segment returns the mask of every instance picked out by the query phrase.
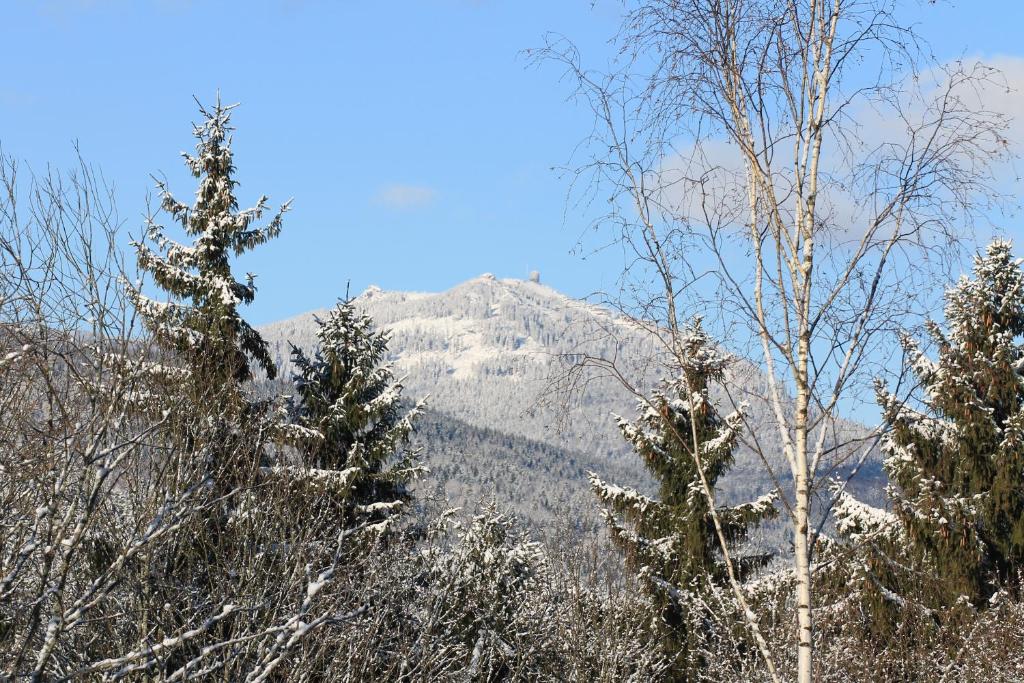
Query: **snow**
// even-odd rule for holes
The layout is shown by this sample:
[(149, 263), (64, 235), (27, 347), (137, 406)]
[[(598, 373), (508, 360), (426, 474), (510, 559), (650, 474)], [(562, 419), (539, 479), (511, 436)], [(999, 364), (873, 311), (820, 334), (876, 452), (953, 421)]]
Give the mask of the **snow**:
[(395, 501), (389, 502), (383, 501), (379, 501), (371, 504), (357, 506), (357, 510), (361, 513), (371, 515), (378, 513), (384, 513), (395, 512), (401, 509), (404, 505), (404, 501)]
[(25, 354), (31, 347), (26, 345), (22, 350), (12, 351), (6, 354), (0, 361), (0, 369), (24, 356)]
[(860, 502), (844, 490), (840, 494), (834, 509), (836, 528), (839, 533), (855, 543), (865, 538), (878, 535), (891, 536), (897, 533), (901, 527), (895, 514)]
[[(440, 341), (438, 350), (406, 351), (399, 356), (402, 368), (412, 368), (440, 362), (447, 364), (452, 379), (463, 379), (478, 376), (482, 366), (505, 360), (514, 366), (521, 362), (536, 362), (544, 347), (531, 336), (517, 337), (513, 349), (496, 343), (493, 337), (487, 334), (478, 320), (466, 317), (445, 316), (435, 318), (417, 317), (402, 319), (387, 326), (394, 335), (429, 336)], [(514, 374), (506, 377), (513, 380), (517, 378)]]
[(267, 466), (259, 468), (263, 475), (285, 476), (300, 480), (315, 482), (321, 482), (326, 486), (337, 489), (343, 489), (349, 486), (362, 470), (358, 467), (353, 467), (342, 470), (336, 470), (290, 466)]
[(589, 471), (588, 475), (592, 489), (599, 498), (610, 505), (633, 508), (642, 513), (650, 507), (658, 504), (658, 502), (640, 493), (636, 490), (628, 487), (622, 487), (608, 483), (599, 478), (595, 473)]
[[(529, 410), (552, 378), (560, 375), (578, 354), (627, 360), (625, 369), (642, 387), (655, 387), (663, 373), (661, 350), (637, 324), (592, 303), (575, 300), (546, 285), (515, 279), (482, 280), (476, 277), (442, 292), (407, 292), (383, 291), (354, 301), (359, 309), (371, 315), (379, 328), (391, 330), (390, 356), (397, 373), (409, 375), (404, 384), (409, 396), (432, 395), (431, 407), (438, 412), (455, 416), (472, 426), (493, 429), (554, 447), (618, 458), (630, 450), (609, 413), (628, 411), (636, 399), (605, 374), (595, 371), (586, 378), (587, 400), (574, 408), (571, 429), (559, 429), (550, 409)], [(766, 382), (753, 365), (739, 360), (729, 371), (738, 397), (750, 400), (746, 426), (758, 432), (759, 440), (775, 466), (786, 468), (772, 409), (766, 397)], [(287, 340), (309, 349), (314, 342), (313, 312), (263, 327), (261, 331), (282, 356), (287, 356)], [(868, 431), (848, 422), (839, 428), (859, 433)], [(748, 465), (749, 452), (740, 455), (740, 467)], [(630, 365), (631, 359), (651, 359), (650, 363)], [(714, 392), (711, 398), (717, 405), (724, 397)]]

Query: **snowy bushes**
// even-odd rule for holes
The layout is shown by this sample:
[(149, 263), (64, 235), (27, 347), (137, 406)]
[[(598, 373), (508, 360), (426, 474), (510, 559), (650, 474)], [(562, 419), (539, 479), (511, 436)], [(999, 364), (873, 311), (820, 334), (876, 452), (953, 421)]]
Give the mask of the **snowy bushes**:
[(466, 528), (456, 530), (457, 539), (450, 551), (439, 553), (433, 563), (431, 581), (441, 589), (432, 608), (450, 618), (449, 634), (456, 637), (462, 649), (468, 653), (467, 673), (487, 679), (502, 679), (529, 671), (531, 662), (553, 656), (555, 651), (552, 635), (545, 626), (554, 618), (553, 608), (543, 602), (540, 589), (547, 581), (546, 561), (539, 544), (528, 539), (513, 519), (499, 514), (489, 506), (473, 518)]
[(569, 680), (654, 681), (666, 664), (650, 647), (647, 613), (629, 592), (601, 584), (593, 573), (574, 574), (569, 567), (579, 567), (580, 555), (556, 559), (527, 537), (515, 521), (487, 504), (466, 520), (457, 521), (455, 511), (436, 515), (426, 539), (399, 535), (377, 545), (372, 556), (363, 556), (356, 571), (347, 571), (333, 587), (352, 606), (363, 606), (355, 618), (327, 626), (316, 638), (316, 658), (309, 649), (292, 664), (292, 671), (329, 671), (333, 678), (352, 681), (404, 680), (423, 681)]

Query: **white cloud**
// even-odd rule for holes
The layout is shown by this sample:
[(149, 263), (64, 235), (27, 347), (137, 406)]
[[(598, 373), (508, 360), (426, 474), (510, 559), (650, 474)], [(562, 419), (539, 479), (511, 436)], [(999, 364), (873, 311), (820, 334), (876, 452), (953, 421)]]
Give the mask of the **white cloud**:
[(390, 184), (380, 188), (372, 198), (373, 203), (393, 209), (406, 210), (420, 208), (430, 205), (435, 201), (437, 194), (434, 189), (426, 186), (405, 184)]
[(999, 76), (979, 90), (979, 96), (987, 107), (1008, 117), (1009, 121), (1007, 136), (1018, 152), (1024, 151), (1024, 57), (1010, 56), (997, 56), (980, 61), (999, 70)]
[[(819, 207), (824, 217), (842, 233), (856, 233), (872, 213), (874, 203), (885, 199), (885, 186), (875, 188), (868, 183), (854, 184), (857, 161), (872, 161), (884, 143), (908, 146), (907, 124), (921, 125), (932, 118), (929, 105), (943, 94), (949, 72), (962, 71), (970, 72), (976, 64), (983, 64), (996, 70), (958, 89), (957, 105), (969, 111), (986, 111), (1006, 122), (998, 143), (986, 136), (981, 145), (1002, 153), (988, 160), (993, 177), (987, 181), (991, 188), (1009, 198), (1018, 196), (1021, 184), (1018, 157), (1024, 156), (1024, 58), (1011, 55), (949, 63), (920, 75), (918, 95), (899, 102), (899, 112), (885, 102), (857, 102), (847, 111), (853, 123), (848, 147), (829, 144), (825, 154)], [(709, 139), (696, 146), (684, 146), (664, 159), (649, 179), (649, 186), (660, 186), (659, 200), (677, 216), (686, 216), (700, 223), (703, 216), (702, 201), (710, 206), (715, 219), (740, 226), (746, 218), (745, 173), (739, 150), (721, 139)], [(792, 209), (789, 168), (781, 163), (776, 179), (778, 192), (786, 208)], [(976, 160), (962, 155), (956, 160), (969, 170)]]

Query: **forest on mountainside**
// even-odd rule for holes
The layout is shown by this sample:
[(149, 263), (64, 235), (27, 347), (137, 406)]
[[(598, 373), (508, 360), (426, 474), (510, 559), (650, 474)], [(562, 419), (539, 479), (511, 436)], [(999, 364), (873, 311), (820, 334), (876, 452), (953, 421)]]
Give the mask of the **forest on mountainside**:
[[(588, 376), (586, 394), (571, 402), (545, 391), (552, 377), (561, 372), (567, 360), (585, 354), (597, 357), (613, 356), (647, 387), (656, 387), (670, 360), (626, 319), (599, 306), (578, 302), (538, 282), (480, 276), (441, 293), (388, 292), (375, 287), (353, 298), (353, 304), (390, 333), (389, 356), (409, 393), (429, 397), (428, 422), (454, 422), (450, 429), (419, 429), (429, 473), (422, 484), (432, 488), (434, 479), (446, 478), (451, 504), (468, 508), (482, 496), (493, 497), (503, 508), (512, 510), (530, 526), (560, 518), (596, 521), (597, 511), (585, 490), (588, 470), (608, 475), (607, 467), (623, 472), (615, 478), (640, 484), (649, 478), (616, 427), (613, 416), (634, 406), (636, 399), (611, 376)], [(782, 465), (781, 443), (775, 439), (765, 377), (752, 363), (738, 362), (729, 369), (728, 386), (733, 398), (717, 387), (713, 389), (717, 402), (746, 400), (749, 429), (760, 434), (760, 448)], [(314, 343), (318, 311), (261, 327), (280, 372), (274, 391), (288, 394), (288, 345)], [(720, 480), (717, 495), (727, 502), (755, 496), (772, 484), (754, 448), (741, 442), (733, 468)], [(840, 463), (825, 476), (845, 476), (857, 465), (859, 474), (850, 484), (867, 503), (880, 504), (885, 496), (880, 454), (875, 448), (860, 464)], [(852, 421), (837, 421), (836, 434), (870, 434), (870, 428)], [(787, 544), (781, 525), (771, 533), (778, 548)], [(504, 478), (531, 477), (531, 486), (519, 487)], [(460, 462), (460, 455), (478, 461), (470, 469)], [(516, 457), (523, 467), (506, 467), (508, 457)], [(447, 474), (454, 465), (462, 471), (455, 481)]]

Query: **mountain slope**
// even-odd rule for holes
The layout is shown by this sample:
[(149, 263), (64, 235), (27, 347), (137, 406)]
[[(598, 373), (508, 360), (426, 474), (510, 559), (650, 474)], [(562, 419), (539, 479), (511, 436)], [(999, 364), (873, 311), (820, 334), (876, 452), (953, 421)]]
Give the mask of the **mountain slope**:
[[(608, 412), (630, 412), (634, 402), (607, 381), (589, 391), (585, 409), (574, 414), (566, 431), (558, 430), (559, 416), (549, 409), (535, 410), (537, 401), (557, 363), (557, 356), (587, 346), (598, 352), (609, 352), (609, 344), (594, 344), (589, 338), (595, 318), (611, 318), (605, 311), (572, 300), (541, 284), (515, 280), (498, 280), (486, 274), (440, 294), (385, 292), (372, 287), (355, 299), (358, 306), (370, 315), (378, 326), (392, 331), (391, 354), (410, 396), (430, 395), (430, 406), (472, 425), (500, 430), (554, 446), (606, 455), (625, 452)], [(288, 365), (288, 341), (307, 348), (314, 344), (314, 311), (261, 329), (282, 365)], [(632, 356), (638, 356), (645, 345), (639, 337), (629, 343)]]
[[(435, 416), (426, 431), (427, 463), (448, 472), (456, 449), (463, 448), (467, 466), (459, 469), (466, 478), (459, 490), (488, 494), (486, 483), (498, 461), (505, 463), (504, 475), (531, 487), (548, 486), (565, 508), (579, 515), (580, 500), (588, 500), (582, 465), (568, 469), (544, 460), (562, 460), (606, 470), (612, 482), (641, 487), (650, 482), (638, 459), (632, 455), (614, 424), (613, 413), (633, 417), (636, 401), (615, 379), (591, 373), (575, 379), (584, 383), (571, 410), (561, 410), (556, 403), (538, 401), (549, 393), (552, 378), (564, 374), (564, 358), (581, 354), (610, 359), (645, 392), (663, 377), (658, 349), (650, 335), (602, 308), (573, 300), (538, 282), (495, 278), (487, 273), (441, 293), (385, 292), (373, 286), (356, 298), (356, 305), (372, 317), (378, 327), (391, 330), (390, 354), (410, 398), (429, 396), (428, 404)], [(766, 401), (765, 380), (752, 364), (740, 361), (733, 370), (729, 380), (731, 395), (749, 403), (749, 428), (783, 479), (786, 475), (776, 428)], [(315, 311), (261, 328), (279, 365), (288, 370), (289, 342), (308, 350), (315, 344)], [(771, 486), (760, 459), (750, 449), (743, 449), (722, 488), (723, 502), (759, 496)], [(535, 493), (505, 487), (498, 500), (511, 503)], [(513, 470), (531, 456), (538, 474), (530, 479)], [(516, 504), (529, 517), (538, 522), (554, 513)], [(474, 496), (467, 493), (452, 496), (457, 504), (466, 504)], [(447, 479), (449, 494), (457, 492), (451, 476)], [(523, 453), (515, 457), (510, 454), (517, 443)]]
[(650, 477), (642, 471), (637, 460), (622, 458), (609, 459), (554, 447), (537, 441), (491, 429), (475, 427), (448, 415), (434, 411), (427, 414), (417, 426), (416, 441), (422, 445), (431, 472), (418, 488), (424, 495), (440, 495), (455, 505), (470, 507), (478, 501), (494, 499), (504, 508), (511, 508), (534, 529), (554, 528), (569, 524), (577, 531), (587, 533), (598, 527), (599, 520), (587, 477), (589, 471), (609, 480), (629, 482), (638, 488), (649, 490), (653, 487)]

